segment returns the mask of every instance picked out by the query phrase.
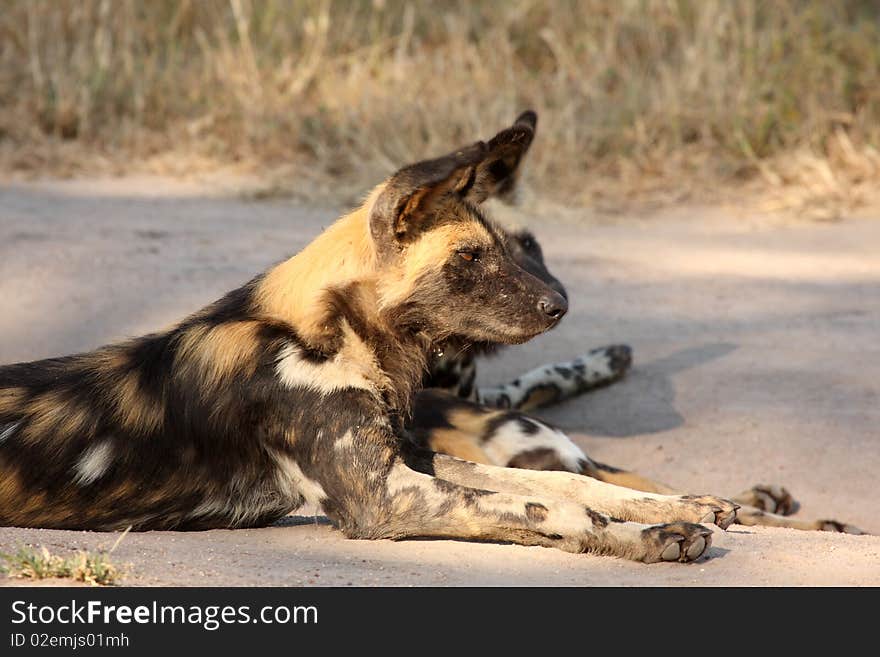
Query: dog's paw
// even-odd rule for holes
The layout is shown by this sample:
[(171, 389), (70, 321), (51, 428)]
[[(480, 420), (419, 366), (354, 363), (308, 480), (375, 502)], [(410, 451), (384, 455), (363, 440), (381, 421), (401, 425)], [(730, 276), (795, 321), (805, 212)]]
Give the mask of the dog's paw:
[(646, 563), (667, 562), (677, 561), (683, 563), (695, 561), (703, 555), (711, 544), (712, 531), (698, 524), (682, 522), (678, 522), (652, 526), (642, 531), (642, 537), (645, 544), (645, 554), (642, 560)]
[(632, 349), (627, 345), (612, 345), (591, 350), (585, 360), (596, 362), (603, 361), (606, 368), (609, 373), (607, 378), (611, 380), (616, 380), (623, 376), (630, 368), (633, 362)]
[(750, 506), (766, 512), (784, 516), (792, 515), (798, 510), (799, 505), (784, 487), (776, 485), (755, 485), (732, 499), (738, 503), (746, 506)]
[(736, 519), (736, 511), (741, 505), (729, 500), (709, 495), (695, 496), (682, 496), (680, 500), (685, 513), (683, 520), (708, 524), (713, 524), (723, 529), (727, 529)]
[(565, 381), (560, 385), (563, 390), (572, 389), (568, 394), (582, 392), (611, 384), (621, 379), (632, 365), (632, 349), (626, 345), (612, 345), (594, 349), (570, 362), (557, 364), (554, 369)]
[(867, 534), (853, 525), (833, 520), (821, 520), (816, 521), (817, 529), (821, 531), (843, 533), (855, 535), (862, 535)]

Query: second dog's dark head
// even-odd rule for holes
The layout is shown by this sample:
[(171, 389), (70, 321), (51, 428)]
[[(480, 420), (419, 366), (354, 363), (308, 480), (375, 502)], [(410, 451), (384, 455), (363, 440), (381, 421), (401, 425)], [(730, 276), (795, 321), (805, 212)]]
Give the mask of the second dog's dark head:
[(511, 254), (521, 267), (534, 276), (540, 279), (567, 300), (567, 291), (563, 285), (548, 269), (544, 260), (542, 249), (537, 239), (531, 231), (522, 229), (506, 232), (506, 240)]
[(406, 166), (378, 188), (370, 212), (370, 230), (383, 273), (380, 293), (384, 307), (398, 307), (407, 320), (424, 328), (438, 339), (456, 337), (471, 341), (514, 343), (525, 341), (554, 326), (568, 310), (563, 287), (548, 273), (540, 252), (524, 235), (507, 234), (489, 220), (480, 207), (484, 200), (512, 186), (520, 162), (534, 135), (535, 114), (526, 112), (511, 126), (486, 143), (478, 142), (443, 157)]

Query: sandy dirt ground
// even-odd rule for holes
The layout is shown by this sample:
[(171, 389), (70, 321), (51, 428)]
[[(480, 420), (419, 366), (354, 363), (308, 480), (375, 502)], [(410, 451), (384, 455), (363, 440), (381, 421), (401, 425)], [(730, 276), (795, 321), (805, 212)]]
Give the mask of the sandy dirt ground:
[[(525, 369), (611, 343), (631, 344), (636, 365), (623, 382), (544, 411), (542, 416), (570, 431), (591, 457), (638, 471), (690, 491), (731, 495), (755, 483), (783, 483), (801, 503), (801, 516), (840, 519), (880, 534), (880, 394), (880, 210), (864, 211), (837, 224), (776, 221), (732, 209), (680, 208), (658, 216), (572, 221), (553, 212), (528, 222), (540, 238), (552, 270), (565, 282), (572, 298), (570, 314), (556, 330), (482, 365), (481, 381), (509, 380)], [(15, 362), (80, 351), (166, 326), (297, 250), (337, 216), (333, 210), (306, 208), (285, 202), (246, 202), (232, 195), (205, 195), (199, 187), (152, 179), (0, 186), (0, 363)], [(257, 530), (129, 534), (113, 556), (128, 567), (130, 585), (880, 585), (880, 537), (742, 527), (716, 533), (709, 558), (692, 565), (642, 565), (612, 558), (569, 554), (539, 548), (446, 541), (364, 542), (346, 540), (323, 519), (307, 510), (275, 526)], [(35, 543), (57, 551), (109, 548), (116, 534), (0, 528), (0, 552)]]

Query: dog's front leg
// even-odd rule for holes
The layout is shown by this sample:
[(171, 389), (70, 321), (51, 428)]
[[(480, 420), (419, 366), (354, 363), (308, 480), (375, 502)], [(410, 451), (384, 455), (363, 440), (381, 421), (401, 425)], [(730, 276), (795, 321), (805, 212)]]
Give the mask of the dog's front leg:
[(667, 495), (637, 491), (576, 474), (558, 471), (540, 471), (498, 467), (472, 463), (442, 454), (424, 453), (412, 459), (418, 469), (432, 473), (436, 476), (462, 485), (490, 489), (513, 494), (526, 495), (537, 494), (578, 503), (615, 518), (646, 523), (681, 521), (713, 523), (725, 529), (735, 520), (737, 504), (715, 496)]
[(341, 526), (349, 537), (401, 539), (423, 537), (497, 541), (559, 548), (566, 551), (613, 555), (646, 562), (669, 561), (692, 562), (704, 553), (711, 541), (711, 531), (701, 525), (682, 522), (654, 526), (616, 520), (576, 503), (534, 495), (522, 496), (463, 486), (413, 470), (401, 461), (395, 461), (369, 499), (361, 499), (360, 504), (369, 505), (371, 509), (336, 509), (348, 518)]

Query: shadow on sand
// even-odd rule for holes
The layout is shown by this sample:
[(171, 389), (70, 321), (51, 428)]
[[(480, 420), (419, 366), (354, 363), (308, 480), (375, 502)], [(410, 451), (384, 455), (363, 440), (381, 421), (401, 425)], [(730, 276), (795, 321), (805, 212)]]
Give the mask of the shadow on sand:
[[(641, 364), (636, 351), (633, 368), (621, 382), (584, 396), (574, 398), (556, 407), (545, 409), (539, 414), (548, 420), (567, 429), (598, 436), (627, 437), (666, 431), (682, 426), (684, 419), (675, 408), (675, 389), (672, 378), (680, 372), (692, 369), (726, 356), (737, 349), (737, 345), (730, 343), (710, 343), (680, 350), (665, 357)], [(573, 422), (573, 405), (580, 405)]]

